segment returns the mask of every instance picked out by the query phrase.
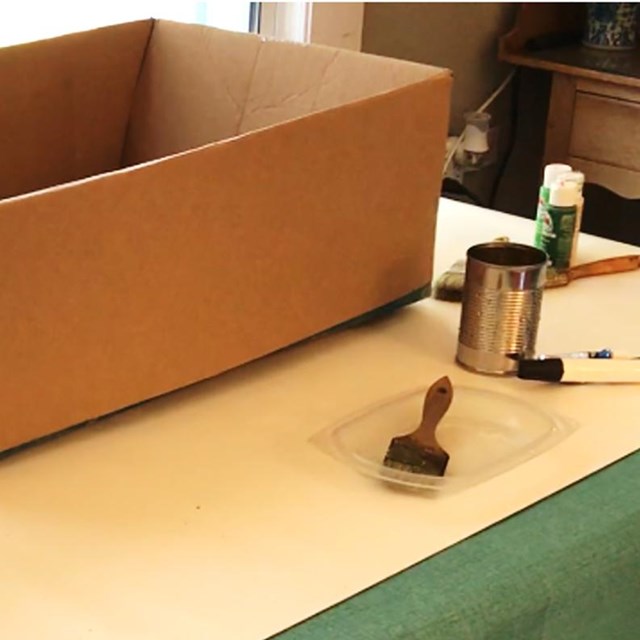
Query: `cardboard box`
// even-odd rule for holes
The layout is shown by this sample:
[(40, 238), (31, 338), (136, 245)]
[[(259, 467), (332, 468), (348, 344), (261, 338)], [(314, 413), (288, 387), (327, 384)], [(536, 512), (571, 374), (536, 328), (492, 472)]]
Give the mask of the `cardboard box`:
[(0, 281), (0, 450), (14, 446), (206, 378), (421, 291), (431, 280), (434, 230), (449, 112), (450, 72), (432, 67), (328, 48), (271, 41), (199, 26), (149, 20), (110, 27), (0, 50)]

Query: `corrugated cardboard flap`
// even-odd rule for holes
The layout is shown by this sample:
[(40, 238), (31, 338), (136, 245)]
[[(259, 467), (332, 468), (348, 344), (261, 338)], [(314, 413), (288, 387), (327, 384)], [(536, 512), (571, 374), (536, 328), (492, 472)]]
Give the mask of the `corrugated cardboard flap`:
[(133, 94), (153, 22), (146, 20), (0, 49), (0, 85), (2, 92), (0, 103), (0, 130), (2, 134), (2, 146), (0, 156), (0, 199), (55, 185), (119, 168)]
[(450, 82), (450, 72), (441, 68), (321, 46), (266, 40), (255, 35), (235, 33), (207, 27), (163, 21), (156, 21), (136, 91), (123, 164), (131, 165), (194, 148), (321, 111), (341, 106), (423, 81), (444, 78)]

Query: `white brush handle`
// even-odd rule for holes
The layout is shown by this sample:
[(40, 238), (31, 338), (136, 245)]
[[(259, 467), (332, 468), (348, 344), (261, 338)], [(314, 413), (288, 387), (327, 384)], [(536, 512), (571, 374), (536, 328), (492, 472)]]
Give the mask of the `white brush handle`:
[(594, 360), (575, 359), (573, 360), (563, 360), (564, 373), (562, 377), (562, 382), (623, 382), (640, 383), (640, 361), (636, 360)]
[(518, 378), (529, 379), (553, 382), (600, 383), (640, 383), (640, 360), (610, 359), (589, 359), (575, 358), (571, 359), (550, 358), (537, 360), (520, 360), (518, 367)]

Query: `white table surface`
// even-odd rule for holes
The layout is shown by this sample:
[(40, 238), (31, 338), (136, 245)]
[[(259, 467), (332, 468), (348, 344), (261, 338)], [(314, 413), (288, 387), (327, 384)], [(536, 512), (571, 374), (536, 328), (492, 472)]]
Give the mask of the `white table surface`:
[[(549, 385), (474, 375), (453, 364), (460, 306), (430, 299), (410, 306), (383, 320), (294, 347), (224, 375), (103, 420), (90, 427), (0, 461), (0, 637), (52, 639), (263, 639), (453, 544), (568, 485), (640, 447), (640, 390), (637, 386)], [(353, 412), (387, 396), (427, 384), (445, 373), (457, 384), (502, 391), (578, 421), (581, 427), (556, 447), (514, 469), (467, 490), (436, 500), (389, 491), (330, 457), (310, 442), (310, 437)], [(640, 272), (574, 282), (567, 288), (545, 291), (538, 345), (541, 353), (605, 347), (640, 353)], [(437, 233), (435, 275), (441, 273), (471, 245), (506, 233), (514, 241), (532, 242), (533, 222), (442, 199)], [(588, 236), (580, 238), (580, 259), (585, 261), (639, 250)]]

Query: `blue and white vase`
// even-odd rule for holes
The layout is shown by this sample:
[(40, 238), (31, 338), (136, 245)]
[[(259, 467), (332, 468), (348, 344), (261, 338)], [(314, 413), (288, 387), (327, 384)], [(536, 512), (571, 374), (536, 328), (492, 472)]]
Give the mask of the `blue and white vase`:
[(637, 38), (637, 25), (638, 3), (586, 3), (587, 13), (587, 22), (582, 44), (589, 47), (606, 50), (630, 50), (636, 48)]

